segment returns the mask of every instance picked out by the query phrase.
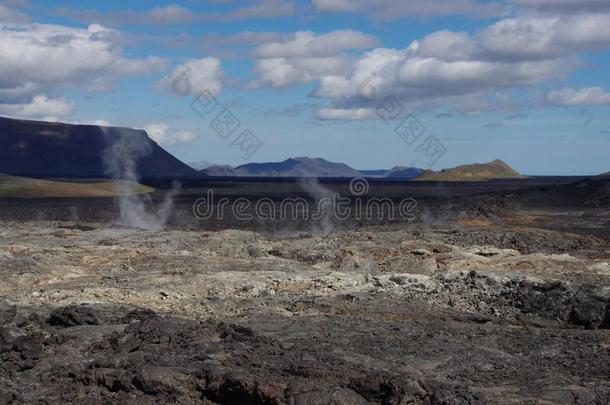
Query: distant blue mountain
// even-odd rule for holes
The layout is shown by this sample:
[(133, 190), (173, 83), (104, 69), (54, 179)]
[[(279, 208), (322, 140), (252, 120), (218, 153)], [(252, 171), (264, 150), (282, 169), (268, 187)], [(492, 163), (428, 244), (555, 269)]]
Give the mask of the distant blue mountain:
[(424, 170), (419, 168), (409, 167), (397, 166), (393, 168), (388, 170), (379, 169), (381, 170), (359, 170), (364, 175), (370, 177), (374, 177), (392, 179), (412, 179), (420, 175)]
[(369, 177), (389, 178), (398, 179), (412, 179), (420, 174), (424, 171), (418, 168), (398, 167), (388, 170), (356, 170), (343, 163), (331, 162), (321, 158), (298, 157), (287, 159), (281, 162), (249, 163), (233, 168), (229, 166), (210, 166), (200, 171), (203, 174), (209, 176), (232, 176), (255, 177), (313, 177), (340, 178)]

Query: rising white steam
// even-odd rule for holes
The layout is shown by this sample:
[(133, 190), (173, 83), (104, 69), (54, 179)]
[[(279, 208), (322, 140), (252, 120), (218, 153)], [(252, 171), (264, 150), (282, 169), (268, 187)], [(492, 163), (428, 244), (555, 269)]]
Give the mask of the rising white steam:
[[(315, 202), (313, 210), (315, 217), (312, 217), (310, 232), (315, 235), (328, 235), (332, 233), (335, 228), (334, 217), (334, 203), (336, 195), (333, 191), (321, 185), (317, 178), (298, 178), (297, 182), (303, 191), (309, 195)], [(318, 224), (314, 223), (318, 220)]]
[(148, 230), (158, 230), (164, 227), (173, 209), (175, 196), (179, 191), (180, 185), (176, 182), (172, 185), (172, 190), (167, 194), (159, 207), (155, 208), (151, 197), (147, 194), (140, 194), (139, 186), (138, 162), (153, 153), (153, 144), (145, 134), (132, 131), (123, 130), (119, 128), (108, 128), (100, 127), (107, 137), (108, 146), (103, 153), (104, 172), (114, 180), (127, 180), (115, 182), (116, 192), (116, 198), (120, 211), (120, 225)]

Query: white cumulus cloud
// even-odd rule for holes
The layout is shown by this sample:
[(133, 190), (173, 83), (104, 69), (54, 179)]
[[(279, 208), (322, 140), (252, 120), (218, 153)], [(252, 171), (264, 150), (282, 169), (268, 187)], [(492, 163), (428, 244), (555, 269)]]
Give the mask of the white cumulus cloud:
[(317, 80), (325, 76), (345, 73), (353, 61), (353, 57), (346, 51), (373, 47), (377, 43), (377, 39), (373, 36), (350, 30), (339, 30), (317, 35), (310, 31), (304, 31), (296, 32), (286, 39), (261, 45), (254, 49), (253, 54), (256, 59), (254, 70), (258, 78), (253, 82), (253, 86), (268, 86), (278, 88)]
[(170, 24), (183, 23), (191, 21), (194, 17), (193, 13), (189, 10), (181, 6), (175, 4), (171, 4), (164, 7), (155, 7), (148, 12), (148, 17), (151, 21), (160, 23), (165, 24)]
[(84, 29), (48, 24), (21, 24), (0, 22), (0, 103), (5, 111), (14, 111), (22, 115), (39, 116), (39, 111), (48, 110), (47, 115), (66, 115), (73, 107), (72, 103), (62, 99), (52, 99), (44, 96), (60, 86), (68, 84), (92, 88), (107, 87), (127, 75), (138, 75), (150, 73), (163, 67), (164, 60), (156, 57), (142, 58), (127, 58), (122, 51), (122, 37), (119, 32), (94, 24)]
[(606, 105), (610, 104), (610, 93), (606, 92), (601, 87), (593, 87), (578, 89), (568, 87), (547, 93), (547, 99), (550, 104), (560, 106), (587, 106)]
[(74, 103), (63, 98), (50, 98), (45, 95), (38, 95), (33, 97), (31, 101), (23, 103), (11, 104), (0, 104), (0, 114), (17, 117), (32, 118), (39, 118), (47, 116), (55, 116), (53, 117), (69, 115), (73, 112), (74, 107)]
[(477, 44), (481, 53), (486, 56), (510, 60), (533, 60), (572, 55), (578, 52), (603, 48), (610, 45), (610, 14), (580, 14), (572, 15), (543, 17), (537, 16), (533, 17), (529, 16), (502, 20), (483, 30), (476, 36)]
[(178, 66), (169, 74), (162, 79), (158, 84), (159, 87), (164, 88), (179, 96), (183, 96), (187, 94), (199, 94), (207, 91), (214, 95), (219, 94), (222, 88), (223, 72), (220, 59), (212, 57), (206, 57), (201, 59), (190, 60)]
[(377, 39), (373, 36), (356, 31), (350, 30), (337, 30), (328, 33), (317, 35), (310, 31), (302, 31), (294, 33), (292, 38), (282, 41), (274, 42), (262, 45), (256, 48), (253, 53), (255, 57), (262, 58), (287, 57), (316, 57), (331, 56), (339, 52), (350, 49), (360, 49), (372, 47), (377, 44)]
[(162, 146), (172, 146), (178, 143), (186, 143), (191, 142), (196, 139), (196, 135), (189, 131), (178, 131), (174, 130), (164, 123), (149, 123), (142, 128), (148, 133), (149, 137)]
[[(393, 97), (407, 108), (435, 108), (442, 104), (449, 104), (449, 108), (466, 113), (492, 109), (495, 103), (498, 109), (506, 108), (509, 101), (496, 95), (514, 88), (525, 88), (553, 79), (562, 79), (582, 64), (578, 57), (583, 51), (610, 48), (610, 14), (575, 14), (551, 16), (543, 15), (535, 16), (529, 15), (501, 20), (473, 34), (443, 30), (435, 32), (413, 42), (404, 49), (376, 48), (363, 54), (342, 73), (322, 76), (312, 96), (328, 99), (328, 105), (318, 113), (319, 118), (334, 119), (345, 117), (351, 119), (366, 118), (371, 114), (363, 112), (376, 107), (387, 97)], [(598, 90), (588, 89), (585, 98), (603, 100)], [(576, 92), (568, 98), (580, 99), (584, 94)], [(472, 111), (466, 111), (465, 106), (472, 106)], [(477, 101), (464, 104), (464, 100)]]
[(10, 89), (32, 83), (44, 86), (93, 80), (102, 77), (118, 77), (123, 75), (144, 74), (150, 73), (163, 66), (163, 60), (158, 58), (131, 59), (124, 56), (120, 46), (121, 38), (119, 33), (99, 25), (91, 25), (86, 29), (44, 24), (30, 24), (24, 25), (0, 24), (0, 89)]

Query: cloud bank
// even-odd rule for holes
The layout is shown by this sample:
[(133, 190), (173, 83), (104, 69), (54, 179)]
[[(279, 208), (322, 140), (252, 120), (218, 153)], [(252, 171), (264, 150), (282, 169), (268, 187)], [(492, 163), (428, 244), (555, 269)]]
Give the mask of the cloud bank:
[(77, 84), (94, 89), (104, 88), (128, 75), (143, 75), (151, 73), (163, 67), (165, 60), (156, 57), (142, 58), (128, 58), (122, 52), (122, 38), (119, 32), (97, 25), (90, 25), (85, 29), (46, 24), (24, 24), (0, 23), (0, 104), (5, 113), (11, 112), (15, 115), (49, 115), (70, 113), (69, 103), (64, 100), (47, 96), (60, 86)]

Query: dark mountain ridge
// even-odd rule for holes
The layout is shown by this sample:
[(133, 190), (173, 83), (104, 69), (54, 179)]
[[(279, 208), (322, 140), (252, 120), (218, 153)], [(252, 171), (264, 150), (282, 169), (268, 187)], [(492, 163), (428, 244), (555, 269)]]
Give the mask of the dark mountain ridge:
[(347, 165), (343, 163), (339, 163), (331, 162), (321, 158), (297, 157), (299, 158), (290, 158), (280, 162), (251, 163), (242, 165), (235, 168), (236, 173), (245, 176), (268, 177), (357, 177), (361, 175), (360, 173)]
[(364, 170), (359, 170), (364, 176), (374, 178), (401, 179), (412, 179), (423, 173), (423, 169), (412, 167), (396, 166), (391, 169)]
[(241, 177), (289, 177), (348, 178), (361, 177), (403, 179), (411, 179), (422, 173), (422, 169), (397, 166), (389, 170), (385, 169), (379, 170), (357, 170), (343, 163), (331, 162), (321, 158), (298, 157), (296, 158), (290, 158), (280, 162), (250, 163), (235, 167), (218, 165), (205, 168), (200, 172), (208, 176)]
[(120, 164), (129, 166), (138, 178), (164, 179), (201, 177), (200, 173), (181, 162), (158, 145), (142, 130), (114, 127), (103, 127), (92, 125), (77, 125), (61, 123), (22, 120), (0, 117), (0, 173), (20, 176), (46, 178), (129, 178), (124, 174), (119, 173), (111, 167), (118, 158)]

